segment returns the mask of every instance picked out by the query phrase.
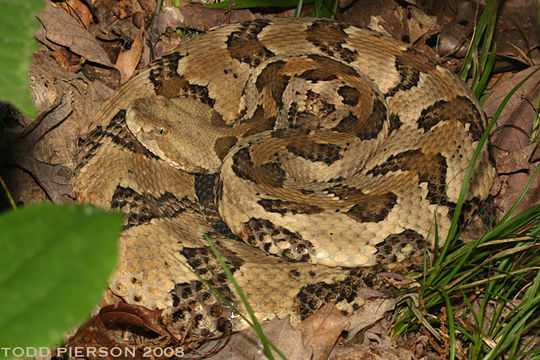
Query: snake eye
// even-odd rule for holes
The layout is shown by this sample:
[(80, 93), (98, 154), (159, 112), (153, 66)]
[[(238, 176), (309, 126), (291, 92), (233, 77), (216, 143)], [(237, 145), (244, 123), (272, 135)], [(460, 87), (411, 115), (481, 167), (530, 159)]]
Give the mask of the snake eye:
[(158, 135), (165, 135), (168, 131), (168, 129), (164, 127), (156, 125), (153, 128), (154, 133)]

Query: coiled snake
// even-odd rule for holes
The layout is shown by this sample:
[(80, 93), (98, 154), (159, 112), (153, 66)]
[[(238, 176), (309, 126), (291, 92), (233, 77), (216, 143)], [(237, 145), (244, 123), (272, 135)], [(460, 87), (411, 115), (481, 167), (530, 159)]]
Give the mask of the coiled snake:
[[(469, 89), (443, 66), (401, 43), (369, 30), (320, 19), (279, 19), (254, 21), (222, 27), (196, 37), (152, 63), (122, 86), (104, 105), (82, 149), (74, 187), (79, 200), (125, 213), (118, 269), (109, 282), (111, 291), (131, 303), (164, 310), (163, 319), (171, 333), (182, 334), (188, 329), (199, 334), (242, 328), (245, 324), (204, 285), (178, 262), (179, 258), (242, 309), (229, 282), (208, 247), (203, 232), (213, 239), (260, 319), (289, 315), (297, 322), (331, 300), (344, 312), (349, 314), (364, 303), (357, 291), (378, 281), (371, 265), (390, 267), (415, 262), (422, 254), (424, 244), (434, 242), (434, 218), (439, 239), (445, 239), (467, 166), (485, 127), (485, 118)], [(483, 151), (475, 167), (466, 202), (466, 219), (487, 196), (495, 172), (487, 151)]]

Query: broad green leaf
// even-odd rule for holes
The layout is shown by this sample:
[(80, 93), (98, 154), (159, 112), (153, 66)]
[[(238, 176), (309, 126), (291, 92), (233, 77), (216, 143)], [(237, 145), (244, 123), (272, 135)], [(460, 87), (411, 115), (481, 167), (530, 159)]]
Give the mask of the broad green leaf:
[[(102, 295), (109, 277), (115, 267), (117, 256), (117, 241), (121, 228), (121, 214), (108, 212), (91, 206), (73, 205), (56, 205), (48, 203), (40, 203), (15, 210), (0, 215), (0, 344), (2, 348), (51, 346), (61, 341), (65, 333), (85, 320), (96, 305)], [(2, 351), (0, 358), (5, 355)]]
[(36, 112), (28, 86), (29, 82), (28, 72), (31, 62), (31, 54), (37, 48), (38, 44), (34, 36), (35, 32), (39, 29), (40, 25), (35, 16), (44, 8), (44, 2), (41, 0), (25, 0), (21, 1), (7, 0), (0, 0), (0, 11), (2, 18), (0, 22), (0, 100), (2, 100), (10, 102), (30, 116), (35, 117)]

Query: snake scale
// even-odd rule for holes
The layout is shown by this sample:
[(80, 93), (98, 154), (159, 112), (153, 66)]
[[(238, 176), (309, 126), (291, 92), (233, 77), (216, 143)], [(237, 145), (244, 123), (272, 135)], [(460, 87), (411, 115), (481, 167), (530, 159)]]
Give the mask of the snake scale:
[[(379, 279), (374, 269), (388, 269), (420, 263), (425, 244), (433, 245), (435, 221), (439, 240), (447, 234), (467, 165), (487, 124), (475, 98), (460, 80), (435, 61), (397, 41), (370, 30), (321, 19), (264, 19), (221, 27), (191, 39), (149, 65), (121, 87), (102, 107), (82, 147), (74, 185), (78, 201), (121, 211), (125, 214), (118, 268), (110, 280), (110, 291), (129, 303), (162, 310), (162, 319), (170, 332), (182, 336), (187, 331), (198, 335), (241, 329), (247, 324), (178, 261), (184, 261), (240, 309), (244, 309), (204, 238), (206, 233), (215, 243), (260, 319), (289, 316), (298, 322), (332, 300), (347, 315), (363, 305), (360, 289), (373, 286)], [(475, 211), (487, 197), (495, 172), (487, 149), (478, 158), (466, 199), (462, 224), (476, 222)]]

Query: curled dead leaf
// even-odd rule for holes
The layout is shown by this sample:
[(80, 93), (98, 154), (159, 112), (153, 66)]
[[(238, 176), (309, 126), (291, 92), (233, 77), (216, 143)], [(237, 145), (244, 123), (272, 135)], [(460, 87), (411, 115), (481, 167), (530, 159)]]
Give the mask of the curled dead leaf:
[(45, 29), (44, 35), (46, 39), (56, 44), (61, 45), (69, 49), (76, 54), (92, 62), (100, 64), (109, 67), (113, 67), (113, 65), (100, 44), (85, 28), (64, 10), (53, 5), (48, 4), (45, 10), (37, 16)]
[(129, 50), (122, 52), (119, 54), (116, 62), (116, 66), (119, 70), (121, 74), (122, 83), (126, 81), (133, 75), (141, 57), (143, 46), (144, 22), (141, 26), (137, 35)]
[(113, 322), (125, 324), (150, 330), (159, 335), (167, 335), (167, 331), (161, 322), (161, 316), (162, 310), (151, 310), (137, 305), (120, 303), (118, 304), (104, 306), (100, 311), (98, 316), (103, 323)]
[(342, 314), (333, 303), (327, 303), (314, 314), (310, 316), (297, 326), (296, 329), (301, 331), (304, 346), (313, 348), (313, 360), (322, 360), (327, 359), (342, 332), (350, 325), (350, 319)]

